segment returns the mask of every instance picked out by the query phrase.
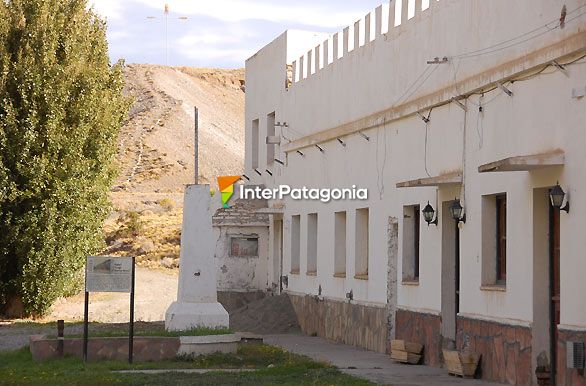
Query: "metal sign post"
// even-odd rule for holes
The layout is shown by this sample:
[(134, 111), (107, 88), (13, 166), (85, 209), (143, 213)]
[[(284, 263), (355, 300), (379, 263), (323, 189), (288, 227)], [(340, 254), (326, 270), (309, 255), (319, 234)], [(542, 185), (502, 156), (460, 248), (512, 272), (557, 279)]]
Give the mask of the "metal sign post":
[(130, 315), (129, 338), (129, 363), (132, 363), (133, 359), (134, 321), (134, 303), (135, 281), (135, 257), (113, 257), (91, 256), (86, 259), (85, 291), (84, 318), (83, 358), (86, 362), (88, 358), (89, 294), (91, 292), (107, 292), (130, 293)]
[(134, 304), (135, 282), (135, 257), (132, 257), (132, 264), (131, 281), (130, 304), (130, 314), (129, 337), (129, 363), (132, 364), (133, 362), (133, 352), (134, 330)]

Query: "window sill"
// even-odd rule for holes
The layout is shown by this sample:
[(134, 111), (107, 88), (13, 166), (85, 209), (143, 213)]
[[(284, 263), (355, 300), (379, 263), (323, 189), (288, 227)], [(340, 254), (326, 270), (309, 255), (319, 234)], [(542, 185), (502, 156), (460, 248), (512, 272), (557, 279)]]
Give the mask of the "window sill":
[(346, 278), (346, 273), (336, 273), (332, 276), (335, 278)]
[(419, 280), (411, 279), (404, 279), (401, 284), (405, 286), (419, 286), (420, 283)]
[(503, 292), (506, 292), (506, 285), (495, 284), (493, 285), (484, 285), (480, 287), (481, 291)]
[(354, 279), (361, 280), (369, 280), (369, 275), (367, 274), (358, 274), (354, 276)]
[(310, 271), (306, 272), (306, 275), (309, 276), (315, 276), (313, 277), (317, 276), (317, 271)]
[(290, 273), (292, 275), (299, 275), (300, 273), (300, 271), (298, 270), (291, 270)]

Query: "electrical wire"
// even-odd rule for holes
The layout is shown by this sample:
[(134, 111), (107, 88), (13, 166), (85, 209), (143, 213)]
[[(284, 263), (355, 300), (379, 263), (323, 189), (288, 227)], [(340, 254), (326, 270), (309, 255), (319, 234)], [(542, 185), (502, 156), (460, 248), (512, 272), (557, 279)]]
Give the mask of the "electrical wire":
[[(484, 108), (483, 103), (484, 95), (482, 95), (481, 97), (480, 95), (478, 106), (479, 106), (478, 110), (476, 126), (476, 130), (478, 135), (479, 145), (479, 146), (478, 150), (482, 149), (483, 145), (484, 132), (483, 128)], [(470, 99), (468, 101), (472, 102)]]
[(429, 112), (427, 117), (425, 121), (425, 135), (424, 156), (424, 168), (426, 173), (428, 177), (431, 177), (431, 174), (429, 173), (427, 165), (428, 141), (429, 126), (431, 121), (431, 116), (433, 109), (432, 107)]
[[(420, 82), (421, 78), (429, 71), (430, 67), (428, 66), (424, 72), (417, 78), (403, 95), (398, 99), (397, 98), (396, 102), (392, 105), (395, 106), (400, 102), (404, 100), (407, 100), (419, 90), (435, 72), (439, 67), (437, 65), (433, 67), (433, 68), (424, 79)], [(408, 94), (407, 93), (418, 83), (420, 84)]]
[[(385, 129), (386, 119), (381, 126), (377, 129), (376, 142), (375, 158), (376, 162), (377, 180), (377, 187), (379, 195), (379, 199), (382, 201), (385, 189), (384, 178), (384, 172), (386, 167), (387, 157), (387, 130)], [(381, 129), (383, 130), (384, 136), (383, 140), (384, 142), (384, 153), (382, 166), (379, 171), (379, 151), (380, 143), (379, 138)]]
[[(539, 27), (515, 37), (481, 49), (467, 52), (453, 56), (453, 58), (461, 58), (466, 59), (496, 52), (524, 43), (560, 28), (559, 18), (556, 18)], [(586, 5), (583, 5), (571, 11), (566, 13), (566, 17), (577, 12), (586, 7)], [(585, 11), (576, 16), (565, 21), (566, 25), (575, 20), (586, 13)], [(544, 27), (547, 31), (543, 31), (538, 34), (517, 42), (515, 41), (535, 33), (543, 29)], [(553, 27), (549, 27), (550, 23), (555, 25)], [(500, 47), (509, 43), (513, 43), (503, 47)]]
[[(471, 51), (459, 54), (450, 58), (454, 71), (453, 80), (453, 84), (457, 92), (457, 75), (459, 68), (460, 61), (466, 59), (487, 55), (507, 49), (527, 42), (561, 28), (559, 21), (557, 18), (539, 27), (515, 37), (478, 50)], [(405, 91), (396, 101), (392, 106), (396, 106), (399, 103), (409, 98), (419, 90), (435, 72), (439, 66), (436, 66), (432, 69), (428, 66)], [(544, 71), (553, 65), (547, 64), (537, 72), (518, 79), (511, 79), (508, 83), (529, 80), (544, 73)], [(474, 95), (484, 95), (497, 89), (497, 85), (492, 88), (469, 94), (465, 96), (467, 101), (469, 96)], [(502, 90), (501, 92), (491, 99), (481, 104), (475, 104), (471, 99), (470, 102), (478, 107), (483, 107), (495, 100), (503, 94)], [(429, 126), (426, 122), (425, 166), (426, 172), (429, 175), (427, 168), (427, 141)], [(565, 20), (565, 26), (586, 14), (585, 11), (571, 18)], [(566, 13), (566, 17), (586, 8), (586, 5), (582, 5), (573, 10)], [(573, 64), (581, 64), (580, 60), (585, 58), (585, 55), (571, 62), (559, 65), (566, 66)], [(294, 129), (286, 127), (301, 138), (306, 135), (299, 132)], [(294, 141), (283, 134), (283, 137), (290, 142)], [(378, 189), (381, 195), (384, 190), (384, 186)], [(453, 61), (454, 59), (458, 59), (458, 63), (457, 68)], [(386, 152), (383, 164), (383, 173), (386, 161)], [(528, 38), (522, 40), (518, 40), (528, 36)], [(378, 156), (378, 144), (377, 146), (377, 158)], [(551, 23), (556, 25), (550, 27)], [(447, 104), (452, 102), (447, 102), (441, 105)], [(378, 141), (378, 130), (377, 132), (377, 143)], [(538, 32), (545, 28), (545, 31)]]

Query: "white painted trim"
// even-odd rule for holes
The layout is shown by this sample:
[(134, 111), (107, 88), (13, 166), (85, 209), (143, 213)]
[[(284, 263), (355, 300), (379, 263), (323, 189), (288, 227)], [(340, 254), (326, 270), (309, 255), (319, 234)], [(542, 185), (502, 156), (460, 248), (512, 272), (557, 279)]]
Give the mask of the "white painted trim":
[(207, 344), (224, 343), (228, 343), (239, 342), (242, 338), (237, 334), (225, 334), (221, 335), (217, 335), (195, 336), (181, 336), (180, 339), (181, 344)]
[(558, 330), (572, 331), (577, 332), (582, 332), (582, 333), (586, 332), (586, 326), (577, 326), (573, 325), (559, 324), (558, 326)]
[(441, 311), (434, 310), (430, 309), (411, 307), (402, 305), (398, 305), (396, 310), (401, 310), (411, 312), (419, 313), (428, 314), (436, 316), (441, 316)]
[(491, 322), (508, 325), (524, 327), (531, 328), (532, 323), (527, 321), (515, 319), (492, 317), (482, 315), (467, 313), (459, 313), (457, 317), (461, 317), (475, 320)]

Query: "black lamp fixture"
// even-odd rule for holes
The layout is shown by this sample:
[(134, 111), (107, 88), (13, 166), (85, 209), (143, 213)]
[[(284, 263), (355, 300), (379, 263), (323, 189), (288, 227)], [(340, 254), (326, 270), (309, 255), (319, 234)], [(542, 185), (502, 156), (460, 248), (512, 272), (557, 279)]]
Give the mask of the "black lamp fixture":
[(432, 224), (437, 226), (438, 224), (438, 218), (435, 214), (435, 211), (428, 201), (428, 203), (423, 210), (422, 213), (424, 219), (428, 225), (428, 226)]
[(455, 199), (453, 204), (451, 205), (450, 209), (453, 219), (459, 223), (460, 222), (466, 223), (466, 216), (467, 215), (463, 214), (464, 209), (461, 205), (460, 200), (456, 199)]
[(570, 205), (568, 200), (566, 199), (566, 205), (562, 207), (565, 198), (566, 198), (566, 194), (559, 184), (559, 181), (554, 188), (550, 192), (550, 198), (552, 205), (555, 209), (560, 210), (566, 211), (566, 213), (569, 213)]

